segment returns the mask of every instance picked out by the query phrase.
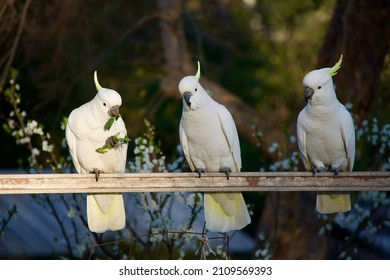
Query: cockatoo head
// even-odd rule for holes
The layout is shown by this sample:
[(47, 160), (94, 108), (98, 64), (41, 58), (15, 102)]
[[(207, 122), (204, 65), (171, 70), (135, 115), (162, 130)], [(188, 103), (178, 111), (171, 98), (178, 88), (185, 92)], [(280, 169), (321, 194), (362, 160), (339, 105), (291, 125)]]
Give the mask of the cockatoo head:
[(324, 68), (312, 71), (305, 75), (303, 80), (304, 92), (305, 99), (312, 105), (329, 103), (328, 102), (335, 98), (335, 93), (333, 84), (332, 77), (337, 74), (337, 70), (340, 69), (342, 61), (342, 54), (339, 60), (332, 68)]
[(178, 88), (181, 95), (183, 99), (183, 106), (188, 109), (195, 110), (201, 106), (206, 100), (205, 96), (209, 96), (208, 95), (199, 82), (200, 76), (200, 64), (198, 61), (198, 68), (196, 76), (187, 76), (182, 79), (179, 83)]
[(113, 90), (101, 87), (98, 81), (97, 76), (97, 71), (95, 71), (94, 76), (95, 85), (98, 92), (97, 93), (94, 99), (94, 112), (103, 120), (107, 120), (108, 117), (120, 117), (119, 110), (122, 103), (122, 99), (118, 92)]

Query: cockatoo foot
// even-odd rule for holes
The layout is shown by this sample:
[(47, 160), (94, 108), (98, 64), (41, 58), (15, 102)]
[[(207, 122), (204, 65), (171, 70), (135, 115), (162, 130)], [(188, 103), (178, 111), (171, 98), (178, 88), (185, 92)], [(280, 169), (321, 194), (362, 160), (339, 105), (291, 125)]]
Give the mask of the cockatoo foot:
[(206, 171), (206, 169), (204, 168), (197, 168), (196, 171), (198, 174), (199, 178), (201, 178), (201, 174), (203, 173), (203, 175)]
[(228, 167), (222, 167), (218, 170), (220, 171), (218, 172), (225, 173), (226, 177), (227, 175), (227, 180), (229, 180), (229, 175), (231, 171), (232, 170)]
[(103, 173), (103, 172), (96, 168), (95, 167), (91, 173), (96, 175), (95, 176), (96, 182), (97, 182), (101, 173)]
[(317, 172), (318, 173), (325, 172), (326, 170), (326, 168), (322, 166), (318, 167), (317, 167), (313, 169), (312, 175), (315, 176)]
[(120, 142), (117, 141), (114, 136), (111, 136), (107, 138), (106, 143), (107, 145), (108, 143), (111, 147), (115, 148), (118, 148), (120, 146)]
[(331, 172), (335, 175), (333, 176), (338, 176), (339, 172), (339, 169), (334, 167), (331, 167), (330, 169), (330, 173)]

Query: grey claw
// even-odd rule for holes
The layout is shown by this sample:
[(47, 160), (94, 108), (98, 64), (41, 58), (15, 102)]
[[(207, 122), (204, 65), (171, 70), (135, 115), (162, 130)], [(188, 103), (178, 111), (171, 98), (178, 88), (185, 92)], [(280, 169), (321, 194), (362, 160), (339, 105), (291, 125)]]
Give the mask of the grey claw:
[(334, 172), (334, 176), (338, 176), (339, 172), (339, 169), (334, 167), (333, 166), (330, 170), (333, 174)]
[(91, 173), (95, 174), (95, 177), (97, 183), (99, 178), (99, 177), (102, 172), (96, 168), (94, 168), (94, 169)]
[(218, 170), (220, 171), (218, 172), (225, 173), (226, 177), (227, 175), (227, 180), (229, 180), (229, 175), (231, 171), (232, 170), (228, 167), (222, 167)]
[(206, 171), (206, 169), (204, 168), (197, 168), (196, 171), (198, 174), (199, 178), (201, 178), (201, 174), (203, 173), (203, 175)]
[(317, 172), (318, 173), (325, 172), (326, 170), (326, 168), (321, 166), (322, 167), (317, 167), (313, 169), (312, 175), (315, 176)]

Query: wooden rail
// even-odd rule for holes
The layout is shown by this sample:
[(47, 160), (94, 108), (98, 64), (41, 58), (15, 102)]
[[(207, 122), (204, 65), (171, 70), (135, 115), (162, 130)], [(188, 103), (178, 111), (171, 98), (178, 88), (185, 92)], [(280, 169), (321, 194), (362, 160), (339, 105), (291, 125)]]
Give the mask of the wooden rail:
[(239, 173), (232, 173), (228, 181), (225, 175), (220, 173), (206, 173), (200, 178), (194, 173), (136, 173), (114, 174), (102, 174), (97, 182), (92, 174), (0, 174), (0, 194), (61, 193), (97, 193), (120, 192), (189, 192), (222, 191), (226, 192), (237, 191), (370, 191), (375, 190), (390, 191), (390, 172), (350, 172), (340, 173), (336, 178), (330, 173), (322, 173), (313, 177), (310, 172), (243, 172)]

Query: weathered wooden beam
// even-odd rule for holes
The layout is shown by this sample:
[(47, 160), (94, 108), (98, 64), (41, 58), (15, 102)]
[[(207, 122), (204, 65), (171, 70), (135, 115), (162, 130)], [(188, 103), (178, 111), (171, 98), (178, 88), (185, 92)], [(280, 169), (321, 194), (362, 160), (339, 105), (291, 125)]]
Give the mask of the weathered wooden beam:
[(390, 191), (390, 172), (350, 172), (340, 173), (336, 178), (330, 173), (322, 173), (313, 177), (310, 172), (243, 172), (231, 174), (228, 181), (223, 173), (205, 173), (200, 179), (196, 173), (136, 173), (114, 174), (101, 174), (97, 183), (93, 174), (23, 174), (19, 175), (11, 174), (0, 174), (0, 194), (62, 193), (96, 193), (119, 192), (189, 192), (222, 191), (226, 192), (239, 191), (371, 191), (375, 190)]

